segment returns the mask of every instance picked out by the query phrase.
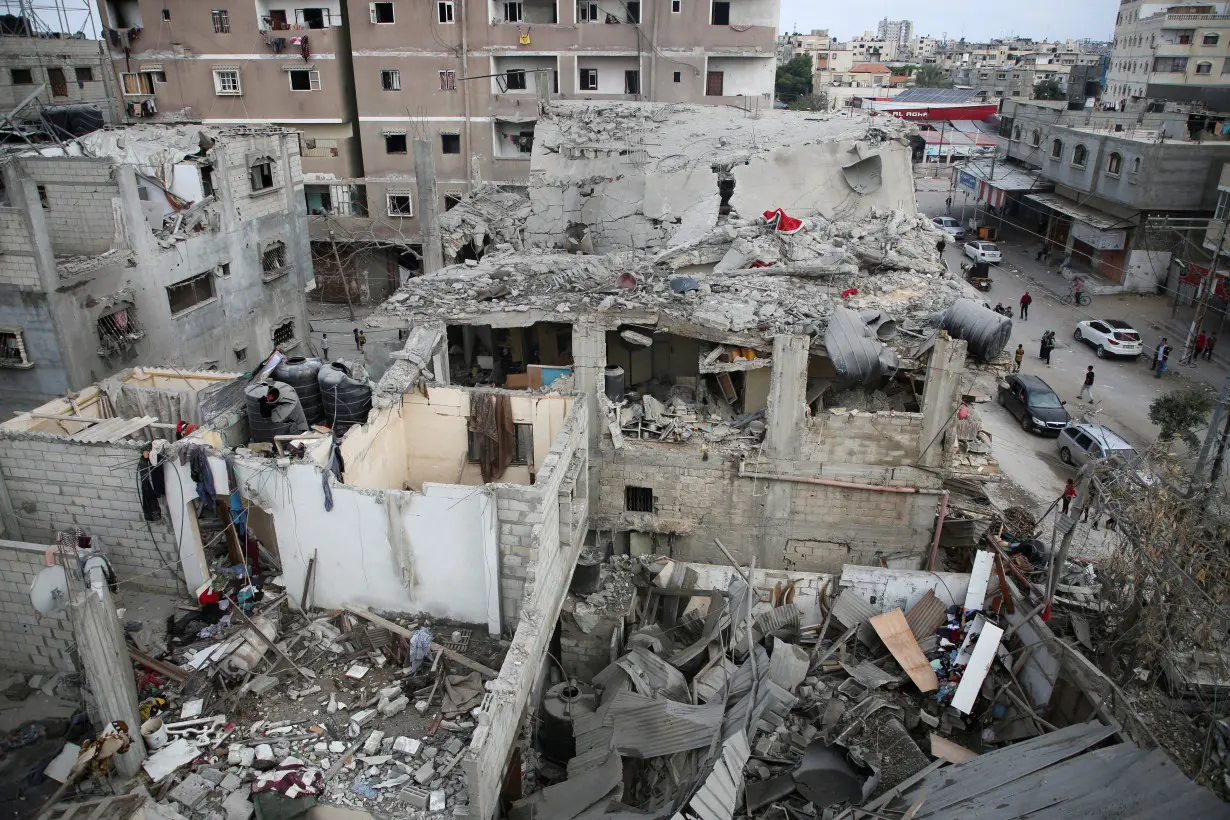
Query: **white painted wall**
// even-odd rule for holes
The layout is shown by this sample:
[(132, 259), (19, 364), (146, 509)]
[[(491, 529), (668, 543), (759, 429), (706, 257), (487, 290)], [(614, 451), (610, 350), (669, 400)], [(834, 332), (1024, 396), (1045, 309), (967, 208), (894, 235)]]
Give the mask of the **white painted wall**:
[[(636, 57), (619, 57), (605, 58), (578, 56), (577, 61), (577, 75), (574, 79), (577, 94), (582, 96), (601, 95), (625, 95), (625, 70), (642, 70)], [(598, 91), (586, 91), (581, 88), (580, 77), (581, 71), (588, 68), (598, 69)], [(641, 76), (642, 89), (644, 89), (645, 75), (643, 70)]]
[(201, 170), (199, 165), (185, 162), (177, 164), (173, 167), (171, 189), (172, 193), (189, 202), (199, 202), (204, 196), (204, 191), (201, 179)]
[[(295, 599), (302, 590), (309, 561), (315, 555), (317, 562), (312, 600), (317, 607), (336, 608), (349, 601), (378, 610), (429, 613), (470, 623), (486, 623), (494, 635), (500, 630), (498, 556), (495, 501), (487, 488), (427, 485), (422, 492), (366, 490), (332, 483), (333, 510), (325, 511), (320, 468), (302, 462), (279, 468), (264, 460), (239, 459), (235, 466), (243, 497), (271, 513), (276, 530), (285, 584)], [(167, 495), (188, 583), (194, 589), (202, 583), (207, 571), (192, 503), (196, 492), (187, 467), (175, 460), (167, 466)], [(221, 458), (210, 457), (217, 492), (227, 493), (225, 465)]]
[(730, 11), (730, 25), (735, 26), (762, 26), (776, 28), (781, 15), (780, 0), (732, 0)]
[(773, 92), (776, 68), (775, 57), (710, 57), (707, 62), (707, 71), (712, 72), (719, 71), (724, 73), (723, 96), (771, 96)]
[[(506, 57), (492, 57), (490, 74), (503, 74), (512, 69), (522, 69), (527, 72), (526, 81), (527, 88), (523, 91), (519, 90), (512, 90), (501, 92), (495, 77), (491, 77), (491, 88), (494, 95), (501, 96), (526, 95), (533, 96), (537, 94), (537, 82), (543, 82), (549, 90), (553, 88), (551, 72), (558, 69), (558, 59), (553, 56), (519, 55)], [(536, 72), (534, 69), (550, 69), (546, 72)]]

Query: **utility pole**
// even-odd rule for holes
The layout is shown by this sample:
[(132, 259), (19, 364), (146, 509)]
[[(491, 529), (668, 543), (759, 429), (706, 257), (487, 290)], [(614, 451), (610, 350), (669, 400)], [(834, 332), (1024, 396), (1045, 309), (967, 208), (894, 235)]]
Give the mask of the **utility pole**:
[(413, 156), (419, 204), (419, 214), (423, 247), (422, 260), (424, 274), (432, 274), (443, 268), (443, 255), (439, 222), (438, 198), (434, 160), (431, 143), (427, 140), (415, 138), (413, 142)]
[(1230, 417), (1228, 417), (1224, 428), (1220, 437), (1220, 442), (1218, 446), (1218, 451), (1211, 470), (1210, 479), (1205, 491), (1205, 499), (1211, 494), (1219, 481), (1223, 466), (1227, 444), (1230, 440)]
[(1076, 528), (1077, 518), (1081, 514), (1088, 502), (1094, 479), (1093, 464), (1088, 462), (1080, 471), (1076, 488), (1077, 494), (1070, 508), (1070, 514), (1060, 514), (1056, 520), (1056, 525), (1064, 532), (1058, 555), (1054, 559), (1048, 584), (1046, 601), (1048, 608), (1053, 601), (1058, 582), (1068, 555)]
[(1194, 342), (1202, 326), (1209, 304), (1216, 289), (1218, 264), (1225, 247), (1227, 232), (1227, 223), (1223, 221), (1217, 250), (1211, 263), (1208, 281), (1203, 283), (1204, 291), (1189, 329), (1185, 343), (1184, 353), (1181, 361), (1185, 363), (1191, 362), (1194, 357)]
[(349, 291), (349, 281), (343, 268), (333, 230), (329, 230), (329, 235), (333, 256), (344, 291), (348, 308), (348, 316), (351, 321), (355, 321), (355, 314), (353, 305)]
[[(1230, 404), (1230, 375), (1229, 373), (1214, 409), (1212, 418), (1196, 464), (1191, 475), (1187, 494), (1188, 498), (1192, 497), (1201, 480), (1205, 466), (1212, 451), (1214, 441), (1218, 439), (1218, 432), (1227, 404)], [(1219, 448), (1219, 459), (1221, 454)]]
[(146, 755), (142, 739), (136, 687), (122, 626), (99, 559), (87, 559), (85, 572), (76, 571), (77, 558), (74, 551), (67, 555), (62, 551), (62, 559), (66, 563), (70, 586), (78, 588), (69, 609), (78, 652), (103, 725), (121, 720), (128, 726), (128, 734), (132, 741), (129, 751), (115, 757), (117, 771), (127, 779), (136, 776)]

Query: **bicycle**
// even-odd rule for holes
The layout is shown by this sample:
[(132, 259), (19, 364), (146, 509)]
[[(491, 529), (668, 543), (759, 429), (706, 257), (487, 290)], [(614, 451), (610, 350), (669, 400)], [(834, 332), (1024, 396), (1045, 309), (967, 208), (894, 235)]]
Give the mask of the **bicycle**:
[(1060, 299), (1061, 303), (1067, 305), (1071, 305), (1075, 302), (1078, 306), (1088, 306), (1091, 302), (1091, 298), (1088, 293), (1082, 291), (1077, 292), (1069, 292)]

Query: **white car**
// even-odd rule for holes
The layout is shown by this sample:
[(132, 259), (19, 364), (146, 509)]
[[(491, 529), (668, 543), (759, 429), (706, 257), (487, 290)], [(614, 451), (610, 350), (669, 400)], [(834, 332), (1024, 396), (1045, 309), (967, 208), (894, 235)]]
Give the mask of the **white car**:
[(1079, 322), (1074, 332), (1074, 338), (1094, 346), (1098, 357), (1118, 356), (1138, 358), (1143, 354), (1144, 350), (1140, 334), (1124, 321), (1112, 319), (1097, 319)]
[(966, 234), (959, 221), (951, 217), (935, 217), (931, 219), (933, 225), (946, 233), (956, 241), (961, 242), (966, 238)]
[(964, 254), (976, 262), (985, 262), (997, 264), (1002, 261), (1002, 253), (996, 244), (988, 241), (970, 241), (964, 247)]

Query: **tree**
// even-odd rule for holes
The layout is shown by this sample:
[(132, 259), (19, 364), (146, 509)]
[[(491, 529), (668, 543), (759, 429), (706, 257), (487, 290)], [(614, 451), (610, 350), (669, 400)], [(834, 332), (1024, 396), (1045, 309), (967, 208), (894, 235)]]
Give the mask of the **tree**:
[(894, 67), (893, 73), (899, 75), (912, 76), (919, 70), (920, 66), (915, 64), (907, 64)]
[(1176, 438), (1184, 442), (1190, 448), (1197, 447), (1200, 441), (1193, 430), (1204, 423), (1213, 406), (1213, 398), (1203, 388), (1185, 388), (1158, 397), (1151, 404), (1149, 410), (1149, 420), (1161, 428), (1160, 441), (1168, 441)]
[(1054, 80), (1046, 80), (1036, 84), (1034, 88), (1033, 98), (1037, 100), (1065, 100), (1066, 96), (1062, 90), (1058, 82)]
[(799, 111), (824, 112), (829, 110), (829, 97), (825, 91), (821, 90), (799, 97), (787, 105), (790, 110)]
[(786, 63), (778, 67), (776, 76), (775, 89), (778, 98), (788, 104), (795, 101), (801, 97), (811, 94), (813, 85), (813, 60), (811, 54), (798, 54)]
[(943, 70), (938, 65), (928, 64), (920, 67), (914, 74), (914, 86), (920, 88), (951, 88), (952, 84)]

